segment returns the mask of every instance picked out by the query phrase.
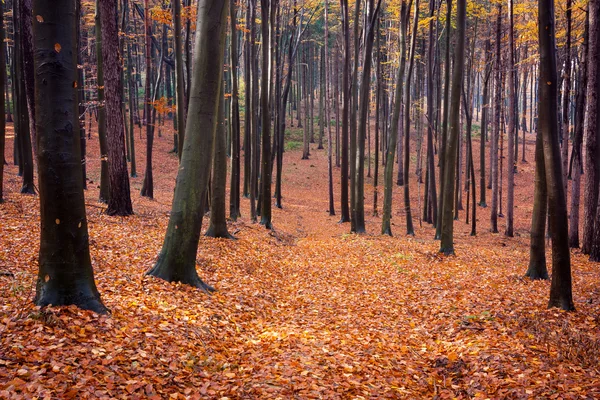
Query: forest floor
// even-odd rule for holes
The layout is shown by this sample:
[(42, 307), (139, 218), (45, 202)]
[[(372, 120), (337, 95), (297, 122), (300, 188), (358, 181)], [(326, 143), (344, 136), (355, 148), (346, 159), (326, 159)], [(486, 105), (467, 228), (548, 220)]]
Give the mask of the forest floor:
[[(155, 200), (139, 197), (145, 162), (145, 141), (136, 129), (138, 177), (131, 179), (135, 216), (124, 218), (106, 216), (98, 199), (99, 166), (97, 137), (88, 141), (88, 188), (86, 198), (92, 259), (97, 285), (110, 314), (101, 316), (71, 307), (39, 309), (33, 305), (39, 244), (39, 197), (19, 194), (20, 180), (12, 163), (12, 133), (8, 131), (5, 203), (0, 206), (0, 359), (0, 398), (231, 398), (543, 398), (600, 398), (600, 268), (575, 249), (572, 254), (575, 313), (547, 309), (549, 281), (530, 281), (523, 277), (528, 265), (528, 248), (533, 192), (533, 135), (527, 135), (528, 163), (519, 163), (516, 177), (515, 238), (504, 237), (504, 219), (500, 219), (500, 234), (489, 233), (489, 208), (478, 207), (478, 235), (471, 237), (462, 212), (455, 224), (456, 256), (440, 256), (432, 227), (419, 221), (420, 209), (418, 194), (424, 189), (414, 178), (414, 158), (411, 167), (411, 188), (416, 237), (406, 237), (401, 187), (394, 190), (393, 237), (380, 236), (381, 218), (372, 216), (373, 179), (366, 179), (366, 235), (349, 234), (350, 227), (327, 213), (327, 153), (311, 144), (311, 159), (301, 161), (301, 149), (285, 152), (283, 209), (273, 208), (273, 232), (250, 222), (248, 199), (242, 201), (242, 218), (228, 227), (238, 240), (201, 238), (196, 265), (200, 276), (218, 290), (211, 297), (193, 288), (144, 276), (155, 260), (164, 239), (177, 167), (170, 134), (155, 139), (154, 155)], [(339, 213), (339, 169), (334, 169), (336, 209)]]

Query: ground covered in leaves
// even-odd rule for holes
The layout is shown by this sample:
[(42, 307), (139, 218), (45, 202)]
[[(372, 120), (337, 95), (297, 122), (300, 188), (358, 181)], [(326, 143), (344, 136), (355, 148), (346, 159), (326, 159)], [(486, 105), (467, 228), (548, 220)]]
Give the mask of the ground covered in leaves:
[[(5, 202), (0, 208), (0, 398), (286, 398), (600, 398), (600, 268), (575, 250), (572, 257), (576, 313), (546, 310), (550, 282), (532, 282), (523, 278), (528, 262), (529, 229), (533, 192), (533, 163), (519, 163), (516, 179), (516, 238), (489, 233), (489, 209), (478, 208), (478, 237), (470, 237), (463, 213), (456, 223), (456, 256), (440, 257), (432, 228), (416, 219), (416, 237), (406, 237), (400, 187), (395, 190), (393, 238), (380, 236), (380, 218), (372, 216), (372, 179), (367, 178), (367, 235), (349, 235), (349, 226), (327, 215), (326, 152), (313, 146), (310, 160), (301, 161), (297, 149), (285, 153), (284, 209), (273, 209), (274, 232), (250, 221), (248, 200), (242, 200), (243, 218), (229, 226), (237, 241), (202, 238), (196, 263), (201, 277), (219, 290), (211, 297), (195, 289), (143, 276), (156, 259), (166, 229), (177, 164), (176, 156), (169, 153), (173, 137), (165, 134), (155, 142), (155, 201), (139, 197), (143, 174), (131, 180), (135, 217), (107, 217), (98, 201), (98, 142), (94, 137), (89, 142), (89, 188), (86, 193), (92, 257), (97, 285), (110, 314), (101, 316), (71, 307), (40, 309), (33, 306), (39, 239), (39, 198), (18, 194), (19, 181), (9, 153)], [(421, 213), (417, 192), (424, 189), (411, 177), (413, 216)], [(145, 141), (136, 135), (138, 171), (143, 171)], [(528, 135), (528, 160), (532, 160), (533, 136)], [(337, 205), (339, 189), (339, 181), (335, 187)], [(13, 149), (10, 133), (7, 149)]]

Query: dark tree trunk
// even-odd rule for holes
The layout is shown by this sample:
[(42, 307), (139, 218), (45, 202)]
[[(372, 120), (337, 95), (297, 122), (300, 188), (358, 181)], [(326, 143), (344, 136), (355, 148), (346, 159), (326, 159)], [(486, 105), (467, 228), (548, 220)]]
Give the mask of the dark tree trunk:
[(348, 147), (349, 133), (349, 104), (350, 96), (349, 83), (350, 53), (349, 27), (348, 0), (340, 0), (341, 4), (342, 24), (343, 46), (344, 54), (342, 80), (342, 123), (341, 176), (341, 216), (340, 223), (350, 222), (350, 217), (348, 200), (348, 179), (349, 151)]
[(582, 246), (582, 251), (585, 255), (591, 253), (595, 235), (594, 228), (597, 210), (600, 173), (600, 159), (597, 155), (598, 147), (598, 139), (600, 135), (600, 123), (599, 119), (600, 107), (600, 0), (591, 0), (589, 4), (589, 33), (587, 99), (589, 100), (587, 107), (584, 138), (585, 150), (585, 158), (584, 162), (585, 172), (584, 216)]
[(455, 179), (457, 150), (458, 139), (460, 128), (460, 109), (461, 89), (463, 77), (465, 45), (466, 15), (466, 0), (457, 0), (456, 44), (454, 53), (455, 55), (454, 67), (452, 77), (452, 85), (449, 115), (449, 133), (447, 147), (445, 156), (444, 181), (445, 181), (443, 207), (441, 215), (442, 221), (440, 252), (446, 254), (454, 254), (453, 235), (453, 199)]
[[(0, 120), (0, 203), (3, 203), (3, 179), (5, 159), (5, 131), (6, 125), (4, 109), (5, 111), (5, 98), (3, 94), (0, 97)], [(6, 83), (6, 65), (5, 56), (4, 33), (4, 25), (3, 18), (0, 18), (0, 87), (4, 88)], [(0, 15), (4, 15), (3, 5), (0, 1)]]
[(515, 112), (516, 104), (515, 79), (516, 73), (515, 69), (514, 28), (513, 0), (509, 0), (509, 69), (508, 73), (509, 99), (508, 126), (508, 151), (507, 174), (507, 207), (505, 237), (514, 237), (514, 185), (515, 155), (514, 149), (515, 143), (515, 133), (517, 126), (517, 113)]
[(210, 219), (209, 226), (206, 232), (206, 236), (218, 238), (235, 239), (228, 231), (226, 220), (226, 201), (227, 167), (226, 144), (226, 138), (224, 114), (224, 82), (223, 82), (218, 102), (217, 123), (213, 156), (212, 171), (212, 185), (210, 205)]
[(151, 35), (152, 35), (150, 18), (148, 8), (148, 0), (144, 0), (144, 13), (145, 35), (145, 50), (146, 68), (145, 91), (145, 102), (146, 134), (147, 139), (146, 146), (146, 165), (143, 183), (141, 191), (141, 195), (153, 199), (153, 180), (152, 157), (152, 152), (154, 137), (153, 125), (151, 120), (152, 110), (152, 104), (151, 83), (153, 74), (152, 71), (152, 46)]
[(268, 229), (272, 229), (271, 212), (271, 143), (271, 121), (269, 103), (269, 86), (270, 78), (269, 69), (270, 47), (268, 46), (270, 33), (268, 21), (269, 21), (269, 0), (261, 0), (261, 15), (262, 21), (261, 25), (262, 37), (262, 54), (261, 77), (261, 108), (262, 150), (261, 177), (261, 194), (262, 198), (261, 207), (261, 219), (260, 223)]
[(496, 87), (495, 91), (493, 131), (492, 137), (490, 162), (491, 164), (491, 171), (492, 207), (490, 220), (492, 233), (498, 233), (499, 188), (500, 184), (498, 162), (498, 143), (501, 132), (501, 124), (500, 117), (502, 106), (502, 89), (503, 91), (501, 68), (501, 50), (502, 12), (502, 4), (498, 3), (498, 13), (496, 31), (495, 80)]
[(199, 242), (207, 188), (210, 174), (211, 154), (217, 123), (217, 111), (222, 75), (225, 35), (229, 1), (225, 0), (199, 0), (194, 56), (194, 74), (192, 78), (188, 116), (181, 159), (168, 227), (163, 246), (154, 267), (146, 273), (171, 282), (180, 282), (197, 287), (208, 293), (214, 291), (212, 287), (202, 281), (196, 272), (196, 256)]
[(97, 101), (98, 105), (97, 112), (98, 130), (100, 153), (101, 166), (99, 200), (101, 202), (108, 203), (110, 195), (109, 184), (108, 148), (106, 132), (106, 119), (105, 96), (104, 73), (102, 42), (102, 20), (100, 14), (99, 0), (96, 0), (95, 29), (97, 76)]
[(231, 42), (231, 85), (232, 89), (231, 98), (231, 146), (231, 173), (230, 196), (230, 218), (234, 221), (241, 216), (240, 207), (240, 121), (239, 106), (238, 83), (238, 48), (236, 24), (236, 19), (237, 15), (235, 5), (235, 0), (230, 0)]
[(105, 99), (109, 180), (109, 192), (108, 207), (106, 211), (108, 215), (114, 215), (125, 216), (133, 214), (131, 199), (124, 140), (124, 128), (121, 101), (121, 76), (121, 61), (119, 55), (119, 39), (117, 23), (117, 12), (115, 2), (110, 0), (100, 0), (98, 4), (100, 8), (100, 14), (102, 29), (102, 58), (105, 80)]
[(582, 163), (583, 159), (582, 154), (582, 150), (586, 101), (587, 82), (589, 26), (589, 12), (586, 12), (586, 18), (583, 43), (581, 64), (577, 88), (575, 116), (576, 114), (573, 148), (571, 158), (570, 175), (572, 179), (571, 206), (571, 210), (569, 214), (569, 246), (572, 248), (579, 248), (580, 244), (579, 230), (581, 187)]
[[(41, 232), (38, 277), (34, 302), (40, 306), (73, 304), (79, 307), (101, 313), (106, 312), (95, 285), (89, 250), (88, 232), (85, 209), (80, 162), (79, 136), (77, 118), (76, 90), (72, 85), (77, 76), (77, 51), (75, 2), (66, 0), (48, 1), (35, 0), (33, 11), (37, 17), (33, 26), (35, 41), (35, 94), (38, 154), (39, 182), (41, 209)], [(58, 52), (56, 43), (60, 43), (61, 47)]]
[(558, 80), (556, 62), (556, 48), (554, 14), (554, 0), (538, 0), (538, 24), (540, 59), (539, 88), (539, 130), (543, 138), (544, 158), (548, 195), (550, 232), (552, 232), (552, 278), (550, 292), (549, 307), (558, 307), (566, 311), (574, 310), (572, 295), (570, 252), (568, 242), (568, 223), (566, 197), (563, 181), (557, 114), (557, 104)]

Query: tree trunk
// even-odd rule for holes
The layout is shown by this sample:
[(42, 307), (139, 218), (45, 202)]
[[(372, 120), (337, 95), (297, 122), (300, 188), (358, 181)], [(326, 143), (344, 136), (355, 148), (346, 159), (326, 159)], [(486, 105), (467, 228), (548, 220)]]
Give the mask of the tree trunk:
[(97, 75), (97, 100), (98, 106), (97, 110), (98, 114), (97, 118), (101, 165), (100, 182), (99, 201), (105, 203), (109, 203), (110, 193), (109, 189), (110, 181), (109, 177), (108, 148), (106, 132), (106, 117), (105, 98), (104, 69), (102, 43), (102, 20), (99, 0), (96, 0), (95, 29), (96, 51)]
[[(3, 203), (3, 179), (5, 159), (5, 136), (6, 128), (5, 113), (2, 111), (5, 110), (5, 99), (4, 95), (0, 95), (0, 113), (0, 203)], [(0, 87), (4, 88), (6, 83), (6, 66), (5, 53), (4, 36), (4, 19), (0, 17)], [(0, 1), (0, 15), (4, 15), (3, 5)]]
[(350, 222), (350, 217), (348, 200), (348, 179), (349, 151), (348, 147), (349, 133), (349, 104), (350, 100), (349, 81), (350, 56), (349, 47), (350, 46), (349, 31), (348, 0), (340, 0), (341, 4), (343, 44), (344, 56), (343, 62), (342, 87), (342, 122), (341, 177), (341, 223)]
[(60, 0), (52, 2), (35, 0), (33, 9), (36, 19), (33, 26), (35, 42), (34, 63), (36, 80), (35, 86), (36, 123), (38, 130), (38, 172), (41, 209), (41, 232), (38, 277), (34, 302), (39, 306), (71, 304), (100, 313), (106, 312), (95, 285), (89, 250), (89, 240), (85, 209), (81, 170), (76, 95), (73, 83), (77, 75), (76, 13), (74, 1)]
[(449, 115), (449, 133), (447, 147), (445, 157), (444, 180), (445, 181), (443, 207), (441, 215), (442, 221), (441, 239), (440, 252), (447, 255), (454, 253), (453, 236), (453, 199), (455, 178), (458, 137), (460, 129), (460, 109), (461, 89), (463, 77), (465, 45), (466, 15), (466, 0), (457, 0), (456, 44), (454, 52), (455, 56), (454, 66), (451, 85), (452, 84)]
[(396, 80), (395, 100), (391, 125), (391, 133), (389, 139), (389, 143), (386, 150), (386, 160), (384, 170), (384, 197), (383, 201), (382, 234), (392, 236), (391, 226), (392, 204), (393, 177), (394, 157), (396, 152), (398, 127), (400, 122), (400, 113), (402, 102), (404, 71), (405, 72), (406, 41), (409, 13), (409, 5), (403, 0), (401, 4), (400, 16), (401, 20), (400, 37), (400, 64)]
[[(173, 0), (174, 28), (173, 37), (174, 35), (175, 53), (175, 72), (176, 84), (177, 130), (177, 148), (179, 159), (181, 161), (181, 149), (183, 144), (185, 132), (185, 107), (186, 101), (185, 97), (184, 74), (182, 40), (181, 34), (182, 30), (181, 21), (181, 0)], [(232, 36), (235, 36), (235, 27), (232, 30)], [(236, 22), (234, 17), (232, 20), (232, 25)]]
[(181, 160), (169, 222), (164, 242), (156, 264), (147, 274), (172, 282), (181, 282), (199, 288), (208, 293), (214, 291), (212, 287), (202, 281), (196, 272), (196, 257), (204, 211), (204, 201), (210, 174), (212, 146), (217, 126), (217, 113), (222, 75), (227, 12), (229, 0), (199, 0), (194, 53), (194, 74), (192, 78), (189, 108)]
[(404, 109), (404, 166), (403, 164), (405, 181), (404, 186), (404, 202), (406, 222), (406, 234), (414, 236), (414, 229), (411, 212), (409, 182), (410, 140), (410, 108), (411, 104), (410, 97), (410, 91), (411, 87), (410, 83), (414, 64), (414, 58), (416, 50), (416, 41), (419, 16), (419, 0), (416, 0), (415, 3), (413, 28), (411, 34), (412, 43), (410, 49), (408, 66), (406, 79), (406, 83), (404, 87), (404, 101), (405, 99)]
[(239, 105), (238, 82), (238, 51), (236, 23), (237, 12), (236, 14), (235, 0), (230, 0), (231, 52), (231, 85), (232, 89), (231, 98), (231, 128), (232, 126), (231, 141), (232, 145), (231, 152), (231, 163), (230, 206), (230, 218), (234, 221), (241, 216), (240, 207), (240, 120)]
[(99, 0), (100, 14), (102, 29), (102, 60), (105, 77), (105, 91), (106, 99), (105, 103), (106, 115), (107, 140), (109, 179), (109, 192), (108, 207), (106, 211), (108, 215), (114, 215), (125, 216), (133, 214), (130, 192), (130, 188), (125, 151), (123, 117), (121, 103), (121, 61), (119, 55), (119, 39), (117, 23), (116, 5), (114, 1), (108, 0)]
[(591, 254), (595, 233), (594, 228), (597, 210), (600, 173), (600, 159), (597, 155), (598, 147), (598, 139), (600, 135), (600, 123), (599, 119), (600, 105), (600, 0), (590, 0), (589, 5), (589, 19), (590, 29), (589, 33), (587, 99), (589, 100), (587, 107), (584, 138), (585, 156), (584, 164), (585, 170), (584, 219), (583, 228), (582, 253)]
[(508, 83), (509, 87), (509, 101), (508, 124), (508, 151), (507, 174), (507, 207), (505, 237), (514, 237), (514, 185), (515, 155), (514, 149), (515, 143), (515, 133), (517, 126), (517, 114), (515, 113), (516, 103), (515, 81), (516, 69), (515, 63), (514, 24), (513, 0), (509, 0), (509, 69), (508, 73), (509, 77)]
[(270, 130), (271, 121), (269, 103), (269, 94), (270, 78), (269, 69), (270, 47), (268, 46), (270, 30), (269, 29), (269, 0), (261, 0), (261, 19), (262, 40), (261, 91), (261, 117), (262, 139), (261, 192), (262, 199), (261, 206), (261, 219), (260, 223), (268, 229), (272, 229), (271, 212), (271, 150), (270, 145), (271, 139)]
[(152, 77), (152, 63), (151, 59), (152, 47), (151, 34), (152, 36), (150, 17), (148, 7), (148, 0), (144, 0), (144, 13), (145, 35), (145, 47), (146, 69), (145, 92), (145, 102), (146, 134), (147, 138), (146, 147), (146, 163), (145, 174), (141, 191), (141, 195), (153, 199), (153, 180), (152, 157), (152, 152), (154, 137), (154, 131), (151, 119), (152, 107), (151, 81)]
[(570, 256), (568, 241), (568, 223), (566, 197), (563, 181), (557, 114), (557, 103), (558, 81), (556, 62), (556, 47), (554, 17), (554, 0), (538, 0), (538, 24), (540, 59), (539, 88), (539, 130), (543, 138), (544, 160), (548, 193), (550, 231), (552, 232), (552, 278), (550, 292), (549, 307), (557, 307), (569, 311), (574, 310), (572, 295)]
[(501, 124), (500, 117), (502, 106), (502, 92), (501, 55), (502, 7), (502, 3), (498, 3), (498, 12), (496, 32), (496, 40), (495, 81), (496, 85), (495, 94), (495, 105), (491, 151), (491, 171), (492, 207), (490, 220), (492, 233), (498, 233), (499, 176), (498, 163), (498, 143), (501, 132)]

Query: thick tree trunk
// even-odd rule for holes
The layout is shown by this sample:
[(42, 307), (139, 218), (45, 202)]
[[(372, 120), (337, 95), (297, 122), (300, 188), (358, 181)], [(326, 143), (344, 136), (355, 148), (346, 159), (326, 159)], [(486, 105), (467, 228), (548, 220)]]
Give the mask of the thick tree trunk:
[(212, 148), (217, 124), (217, 117), (224, 51), (225, 34), (227, 23), (228, 0), (199, 0), (194, 53), (194, 67), (185, 136), (170, 217), (164, 242), (156, 264), (147, 274), (172, 282), (180, 282), (197, 287), (208, 293), (214, 291), (212, 287), (202, 281), (196, 272), (196, 258), (204, 210), (204, 201), (210, 174)]
[(539, 130), (543, 138), (544, 160), (548, 193), (550, 231), (552, 232), (552, 278), (550, 292), (549, 307), (557, 307), (569, 311), (574, 310), (572, 295), (570, 252), (568, 242), (568, 223), (566, 197), (563, 181), (557, 115), (557, 103), (558, 81), (556, 62), (556, 47), (554, 17), (554, 0), (538, 0), (538, 24), (540, 59), (539, 88)]
[(599, 119), (600, 109), (600, 0), (589, 0), (589, 20), (590, 28), (589, 33), (587, 98), (589, 101), (587, 105), (584, 139), (585, 156), (584, 163), (585, 175), (584, 216), (582, 246), (582, 253), (587, 254), (591, 253), (594, 240), (594, 230), (597, 210), (600, 173), (600, 157), (598, 157), (598, 141), (600, 134), (600, 123)]
[[(47, 1), (35, 0), (33, 9), (36, 19), (33, 26), (36, 50), (34, 54), (36, 122), (38, 135), (38, 172), (41, 208), (41, 232), (38, 277), (34, 302), (40, 306), (73, 304), (79, 307), (101, 313), (106, 312), (95, 285), (89, 250), (89, 241), (82, 181), (77, 114), (76, 92), (73, 83), (77, 75), (77, 58), (75, 2), (66, 0)], [(57, 51), (57, 43), (62, 45)]]
[(107, 138), (107, 149), (109, 176), (109, 192), (108, 207), (106, 211), (108, 215), (114, 215), (125, 216), (133, 214), (130, 192), (130, 188), (125, 151), (123, 117), (121, 103), (121, 61), (119, 55), (119, 38), (116, 17), (116, 5), (114, 1), (108, 0), (99, 0), (100, 14), (102, 29), (102, 59), (105, 81), (105, 99)]

